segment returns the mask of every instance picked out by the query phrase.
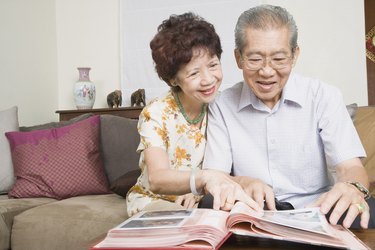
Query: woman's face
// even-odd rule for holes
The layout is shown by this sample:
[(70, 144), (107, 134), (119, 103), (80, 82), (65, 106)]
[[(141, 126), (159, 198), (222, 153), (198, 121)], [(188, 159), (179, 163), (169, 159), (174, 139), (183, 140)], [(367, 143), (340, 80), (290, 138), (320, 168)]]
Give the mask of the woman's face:
[(211, 56), (207, 50), (203, 49), (195, 49), (193, 52), (193, 56), (189, 63), (183, 66), (177, 73), (175, 81), (181, 89), (182, 91), (179, 95), (180, 99), (183, 99), (185, 104), (194, 106), (198, 105), (200, 106), (204, 103), (208, 103), (213, 101), (220, 86), (223, 77), (220, 60), (216, 55)]

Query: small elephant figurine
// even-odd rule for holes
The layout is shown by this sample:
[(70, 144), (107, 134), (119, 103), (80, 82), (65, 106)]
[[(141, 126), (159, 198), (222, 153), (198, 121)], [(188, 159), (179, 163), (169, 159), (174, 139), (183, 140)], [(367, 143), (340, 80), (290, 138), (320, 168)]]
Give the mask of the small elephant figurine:
[(145, 106), (146, 104), (145, 90), (143, 89), (138, 89), (138, 90), (132, 93), (131, 96), (131, 107), (136, 106)]
[(119, 90), (115, 90), (107, 95), (107, 103), (109, 108), (117, 108), (121, 106), (122, 104), (122, 92)]

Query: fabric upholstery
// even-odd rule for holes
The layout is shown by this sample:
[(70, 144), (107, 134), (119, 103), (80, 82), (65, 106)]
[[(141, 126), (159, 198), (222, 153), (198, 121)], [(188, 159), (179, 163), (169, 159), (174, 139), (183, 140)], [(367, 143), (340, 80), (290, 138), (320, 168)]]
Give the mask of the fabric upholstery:
[(126, 195), (130, 188), (136, 184), (137, 180), (141, 173), (141, 170), (139, 169), (135, 169), (137, 170), (132, 170), (126, 173), (120, 177), (118, 178), (111, 184), (110, 189), (115, 193), (124, 197), (126, 197)]
[(14, 217), (19, 214), (31, 208), (55, 201), (54, 199), (47, 198), (43, 198), (9, 199), (5, 195), (0, 198), (0, 250), (6, 249), (10, 249), (10, 239), (13, 222)]
[(66, 121), (54, 122), (47, 123), (33, 126), (22, 126), (18, 129), (23, 132), (27, 132), (31, 131), (47, 129), (58, 128), (68, 125), (70, 125), (79, 121), (85, 120), (86, 119), (94, 115), (95, 114), (90, 113), (86, 113)]
[(5, 132), (14, 131), (19, 131), (18, 116), (18, 108), (15, 106), (6, 110), (0, 111), (0, 193), (7, 193), (10, 189), (14, 183), (14, 173), (9, 144), (7, 139), (5, 136)]
[(346, 106), (346, 107), (350, 116), (353, 121), (355, 120), (356, 113), (358, 109), (358, 107), (357, 103), (353, 103)]
[(375, 196), (375, 107), (365, 106), (367, 107), (359, 107), (355, 119), (355, 126), (360, 137), (363, 145), (366, 151), (367, 157), (362, 161), (367, 171), (369, 176), (370, 186), (370, 190), (373, 196)]
[(16, 216), (14, 220), (12, 232), (12, 250), (19, 250), (23, 249), (31, 250), (47, 250), (58, 249), (81, 250), (87, 250), (93, 240), (100, 236), (104, 236), (107, 231), (124, 221), (127, 217), (125, 200), (121, 197), (115, 194), (109, 194), (105, 195), (95, 195), (76, 197), (71, 198), (51, 203), (28, 210)]
[(101, 115), (101, 144), (102, 156), (105, 170), (110, 184), (112, 184), (116, 179), (130, 171), (139, 168), (139, 154), (135, 152), (139, 143), (139, 135), (137, 131), (137, 120), (109, 115)]
[(89, 118), (64, 127), (26, 132), (10, 132), (6, 133), (10, 143), (15, 175), (17, 176), (16, 182), (10, 191), (9, 196), (18, 198), (35, 197), (48, 197), (58, 199), (62, 199), (75, 196), (89, 194), (99, 194), (108, 193), (109, 189), (102, 162), (99, 147), (99, 135), (100, 121), (99, 116), (94, 116)]

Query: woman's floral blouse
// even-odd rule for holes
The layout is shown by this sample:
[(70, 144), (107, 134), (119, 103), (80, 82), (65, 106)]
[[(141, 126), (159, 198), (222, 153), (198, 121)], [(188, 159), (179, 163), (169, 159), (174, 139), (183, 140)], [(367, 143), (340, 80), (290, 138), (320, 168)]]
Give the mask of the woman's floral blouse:
[(174, 202), (177, 196), (171, 195), (161, 195), (152, 193), (149, 188), (147, 168), (144, 159), (143, 150), (150, 147), (159, 147), (165, 150), (169, 157), (171, 169), (183, 170), (190, 170), (194, 167), (201, 168), (206, 142), (205, 135), (207, 120), (207, 114), (204, 118), (201, 127), (189, 124), (185, 119), (179, 109), (171, 91), (169, 91), (161, 97), (155, 99), (148, 104), (143, 110), (140, 115), (138, 125), (138, 129), (140, 136), (140, 143), (137, 150), (141, 154), (139, 164), (142, 172), (135, 185), (129, 191), (127, 195), (127, 208), (129, 217), (140, 211), (151, 202), (161, 199)]

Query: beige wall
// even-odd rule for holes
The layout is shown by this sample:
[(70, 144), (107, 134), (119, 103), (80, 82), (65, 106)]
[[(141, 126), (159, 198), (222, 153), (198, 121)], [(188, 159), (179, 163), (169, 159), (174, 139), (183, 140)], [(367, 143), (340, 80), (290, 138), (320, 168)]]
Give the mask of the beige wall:
[(367, 80), (365, 46), (364, 1), (357, 0), (265, 0), (263, 2), (282, 6), (288, 9), (293, 15), (299, 29), (299, 43), (301, 51), (295, 70), (305, 75), (321, 79), (329, 83), (338, 87), (342, 92), (346, 103), (351, 103), (355, 102), (361, 105), (368, 105), (367, 92)]
[[(90, 79), (96, 84), (97, 93), (94, 108), (106, 107), (106, 94), (120, 87), (119, 10), (119, 0), (0, 0), (0, 111), (16, 104), (19, 108), (20, 125), (33, 125), (59, 119), (55, 113), (56, 109), (75, 109), (72, 93), (73, 84), (78, 78), (77, 66), (91, 67)], [(286, 7), (294, 15), (300, 30), (301, 56), (295, 70), (311, 76), (320, 78), (339, 87), (342, 90), (346, 103), (356, 102), (362, 105), (367, 105), (367, 89), (363, 35), (364, 31), (363, 2), (356, 0), (317, 0), (313, 1), (305, 0), (264, 0), (263, 2), (275, 3)]]
[(56, 20), (57, 42), (58, 68), (58, 92), (59, 98), (58, 105), (59, 109), (75, 109), (72, 93), (74, 82), (78, 80), (78, 72), (77, 67), (91, 67), (90, 78), (95, 84), (97, 93), (94, 108), (102, 108), (107, 106), (106, 99), (107, 94), (116, 89), (120, 89), (120, 75), (119, 71), (120, 63), (119, 40), (119, 0), (56, 0)]
[(90, 78), (96, 85), (97, 95), (94, 108), (106, 107), (106, 97), (109, 92), (120, 88), (119, 60), (119, 0), (0, 0), (0, 111), (15, 105), (19, 107), (19, 117), (20, 125), (35, 125), (41, 123), (58, 120), (58, 115), (54, 112), (59, 109), (75, 109), (72, 93), (74, 84), (78, 79), (78, 72), (77, 67), (84, 66), (91, 67)]
[(55, 10), (55, 1), (45, 0), (0, 0), (0, 110), (8, 108), (12, 106), (17, 105), (19, 109), (19, 120), (21, 125), (31, 125), (52, 120), (56, 117), (54, 113), (58, 106), (58, 88), (57, 65)]

